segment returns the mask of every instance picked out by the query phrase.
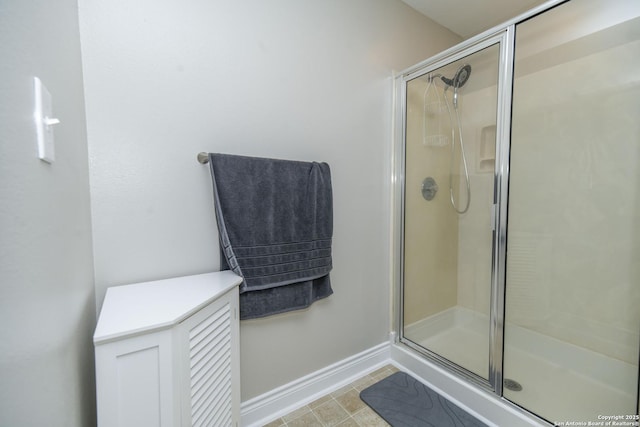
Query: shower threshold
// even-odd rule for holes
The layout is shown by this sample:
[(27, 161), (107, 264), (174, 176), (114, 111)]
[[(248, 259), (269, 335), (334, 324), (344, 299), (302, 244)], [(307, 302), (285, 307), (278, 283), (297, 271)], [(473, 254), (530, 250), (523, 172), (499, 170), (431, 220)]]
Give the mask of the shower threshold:
[[(635, 382), (637, 366), (604, 355), (507, 322), (505, 329), (506, 340), (503, 375), (521, 386), (519, 390), (510, 390), (506, 386), (503, 391), (504, 397), (522, 407), (548, 420), (598, 421), (598, 416), (607, 413), (631, 413), (629, 408), (635, 408)], [(405, 327), (405, 338), (483, 377), (488, 378), (489, 352), (489, 316), (457, 305), (438, 314), (414, 323)]]

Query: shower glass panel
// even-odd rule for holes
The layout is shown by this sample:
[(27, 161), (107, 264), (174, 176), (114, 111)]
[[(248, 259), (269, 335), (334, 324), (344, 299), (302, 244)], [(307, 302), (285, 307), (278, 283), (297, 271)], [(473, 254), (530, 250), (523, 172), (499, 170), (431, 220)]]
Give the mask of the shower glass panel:
[(629, 416), (618, 421), (637, 421), (638, 366), (640, 325), (640, 20), (636, 1), (582, 0), (565, 3), (516, 26), (508, 216), (504, 366), (504, 397), (551, 422), (600, 422), (603, 416)]
[(436, 68), (426, 68), (423, 73), (407, 81), (406, 90), (403, 264), (403, 338), (408, 344), (453, 367), (489, 380), (490, 311), (491, 300), (493, 232), (492, 228), (496, 145), (497, 89), (500, 45), (494, 44)]

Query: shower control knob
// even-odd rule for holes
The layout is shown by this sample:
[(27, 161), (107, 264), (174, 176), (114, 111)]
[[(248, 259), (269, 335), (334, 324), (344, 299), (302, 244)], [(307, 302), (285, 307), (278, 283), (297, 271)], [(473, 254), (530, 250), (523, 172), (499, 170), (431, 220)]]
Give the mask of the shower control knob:
[(438, 190), (438, 185), (432, 177), (428, 177), (423, 180), (421, 188), (422, 195), (424, 199), (428, 201), (432, 200), (435, 196)]

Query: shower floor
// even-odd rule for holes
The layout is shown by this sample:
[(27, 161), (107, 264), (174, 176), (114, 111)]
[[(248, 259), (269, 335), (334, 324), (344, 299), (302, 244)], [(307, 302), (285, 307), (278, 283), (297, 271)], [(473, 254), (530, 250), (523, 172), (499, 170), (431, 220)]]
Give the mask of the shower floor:
[[(598, 415), (630, 415), (635, 413), (638, 367), (521, 327), (507, 324), (505, 333), (507, 338), (505, 349), (503, 374), (505, 378), (517, 381), (522, 387), (521, 391), (504, 390), (504, 397), (551, 422), (584, 421), (600, 421)], [(439, 314), (405, 327), (405, 337), (425, 348), (430, 350), (485, 378), (488, 376), (489, 330), (489, 321), (487, 316), (462, 307), (455, 307)]]

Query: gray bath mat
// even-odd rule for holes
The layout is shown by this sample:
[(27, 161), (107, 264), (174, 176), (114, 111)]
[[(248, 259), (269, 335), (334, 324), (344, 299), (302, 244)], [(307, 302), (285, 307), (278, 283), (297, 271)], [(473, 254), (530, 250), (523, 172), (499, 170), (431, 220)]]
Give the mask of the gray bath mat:
[(394, 427), (486, 427), (486, 425), (475, 418), (404, 372), (396, 372), (396, 373), (363, 390), (360, 394), (360, 398), (366, 403), (388, 423)]

